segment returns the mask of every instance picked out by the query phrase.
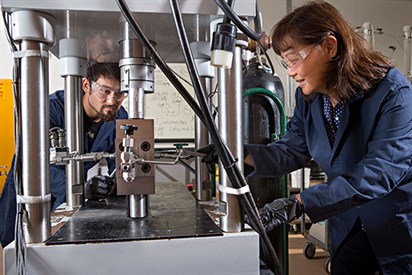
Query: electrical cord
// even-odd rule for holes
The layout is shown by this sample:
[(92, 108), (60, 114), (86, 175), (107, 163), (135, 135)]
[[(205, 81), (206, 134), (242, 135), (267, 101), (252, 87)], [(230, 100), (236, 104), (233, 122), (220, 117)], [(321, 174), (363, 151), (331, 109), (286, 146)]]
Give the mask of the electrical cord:
[[(129, 9), (123, 0), (116, 0), (121, 12), (130, 25), (130, 26), (139, 40), (162, 71), (192, 108), (196, 114), (209, 129), (212, 135), (217, 150), (227, 172), (228, 176), (233, 182), (234, 186), (238, 188), (247, 184), (236, 164), (234, 158), (221, 139), (220, 135), (216, 134), (217, 130), (210, 117), (211, 116), (209, 112), (203, 112), (191, 96), (187, 96), (188, 93), (182, 85), (170, 71), (168, 67), (161, 58), (152, 46), (134, 19)], [(242, 205), (247, 211), (250, 217), (251, 225), (260, 235), (263, 243), (267, 244), (265, 250), (269, 250), (271, 252), (264, 255), (276, 255), (274, 250), (270, 243), (259, 217), (256, 206), (250, 193), (247, 193), (240, 196)], [(270, 268), (277, 271), (277, 274), (281, 275), (281, 267), (277, 256), (276, 256), (266, 261)], [(202, 97), (201, 103), (206, 106), (202, 106), (203, 110), (208, 110), (207, 105), (202, 92), (200, 99)], [(200, 91), (197, 86), (201, 86), (201, 84), (194, 82), (195, 91)], [(191, 65), (190, 73), (196, 71)]]
[(259, 7), (258, 2), (257, 0), (255, 6), (256, 16), (254, 18), (254, 28), (256, 33), (261, 33), (263, 28), (262, 27), (262, 16), (259, 10)]
[(169, 67), (172, 72), (179, 78), (184, 82), (190, 86), (193, 87), (192, 84), (193, 83), (191, 83), (186, 79), (171, 68)]
[[(222, 23), (228, 24), (229, 22), (230, 24), (230, 19), (227, 15), (225, 12)], [(235, 0), (227, 0), (227, 5), (232, 9), (233, 9), (235, 2)]]
[(258, 44), (261, 51), (263, 51), (264, 54), (266, 58), (268, 63), (269, 63), (269, 66), (271, 70), (271, 74), (274, 75), (275, 75), (275, 71), (272, 61), (269, 56), (266, 49), (265, 49), (260, 41), (258, 41)]
[[(16, 199), (18, 194), (22, 194), (21, 169), (22, 171), (20, 143), (21, 145), (21, 127), (20, 94), (20, 87), (19, 83), (20, 79), (20, 60), (14, 57), (13, 61), (12, 84), (14, 103), (14, 115), (15, 119), (14, 121), (15, 125), (14, 129), (15, 145), (15, 155), (13, 171), (14, 173), (14, 182), (16, 194)], [(27, 255), (25, 238), (24, 233), (24, 222), (27, 218), (27, 212), (23, 204), (17, 203), (16, 208), (15, 237), (15, 244), (16, 270), (17, 274), (26, 274), (26, 255)], [(7, 26), (9, 26), (8, 15), (3, 9), (2, 13), (5, 32), (12, 54), (18, 50), (14, 43), (10, 32)]]
[[(15, 155), (14, 178), (15, 188), (16, 192), (16, 196), (23, 194), (22, 182), (21, 174), (22, 168), (20, 143), (21, 145), (21, 121), (20, 98), (20, 87), (19, 82), (17, 82), (20, 77), (19, 70), (20, 72), (20, 60), (16, 58), (14, 59), (13, 78), (13, 88), (14, 100), (15, 108), (14, 106), (15, 122)], [(16, 269), (18, 272), (18, 274), (26, 274), (26, 246), (24, 230), (24, 223), (27, 222), (27, 212), (25, 208), (24, 204), (18, 203), (16, 204), (17, 212), (15, 228), (16, 260)]]
[[(221, 161), (231, 182), (235, 188), (240, 188), (247, 185), (246, 181), (236, 163), (236, 161), (223, 141), (219, 133), (208, 108), (207, 104), (197, 71), (193, 56), (191, 52), (179, 6), (178, 0), (169, 0), (176, 27), (188, 69), (193, 85), (197, 97), (203, 114), (205, 119), (205, 124), (213, 140)], [(248, 216), (253, 220), (252, 224), (252, 228), (259, 232), (261, 237), (263, 246), (268, 266), (279, 275), (282, 274), (280, 262), (272, 245), (260, 220), (256, 205), (250, 192), (249, 192), (240, 196), (241, 200), (240, 201)], [(271, 262), (267, 260), (271, 258)]]
[(250, 29), (239, 17), (228, 4), (223, 0), (214, 0), (215, 2), (218, 6), (239, 29), (250, 38), (258, 42), (261, 38), (261, 34), (259, 32), (259, 34)]

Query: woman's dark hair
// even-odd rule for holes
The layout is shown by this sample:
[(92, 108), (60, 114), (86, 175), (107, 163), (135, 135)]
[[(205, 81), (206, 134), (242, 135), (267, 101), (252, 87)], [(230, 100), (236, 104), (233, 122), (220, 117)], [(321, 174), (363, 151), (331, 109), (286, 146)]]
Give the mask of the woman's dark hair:
[(367, 92), (386, 75), (387, 71), (393, 66), (387, 57), (376, 51), (371, 50), (363, 37), (358, 34), (354, 30), (345, 20), (339, 11), (332, 5), (324, 1), (311, 1), (296, 9), (276, 24), (272, 31), (272, 46), (276, 54), (286, 51), (291, 47), (291, 43), (296, 42), (300, 44), (308, 45), (317, 44), (328, 35), (333, 35), (337, 40), (337, 44), (338, 48), (336, 57), (329, 62), (330, 67), (326, 84), (327, 89), (334, 91), (341, 99), (346, 100), (350, 98), (360, 89)]
[(86, 77), (90, 83), (93, 82), (97, 81), (100, 77), (111, 78), (120, 81), (120, 73), (119, 64), (117, 63), (100, 63), (93, 60), (87, 63), (87, 73)]

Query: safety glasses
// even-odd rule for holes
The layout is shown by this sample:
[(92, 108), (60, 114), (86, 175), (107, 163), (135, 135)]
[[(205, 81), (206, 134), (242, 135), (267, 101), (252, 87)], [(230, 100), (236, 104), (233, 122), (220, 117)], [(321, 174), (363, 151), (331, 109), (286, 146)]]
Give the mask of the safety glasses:
[(295, 69), (299, 67), (310, 54), (312, 51), (318, 44), (316, 45), (312, 45), (307, 47), (296, 53), (291, 53), (287, 55), (287, 58), (282, 58), (280, 61), (281, 65), (286, 69)]
[(99, 84), (95, 82), (92, 82), (92, 86), (91, 84), (92, 89), (96, 96), (100, 98), (101, 99), (106, 100), (110, 98), (112, 98), (117, 101), (123, 100), (123, 99), (127, 97), (127, 93), (125, 93), (119, 90), (115, 90), (109, 87), (104, 86)]

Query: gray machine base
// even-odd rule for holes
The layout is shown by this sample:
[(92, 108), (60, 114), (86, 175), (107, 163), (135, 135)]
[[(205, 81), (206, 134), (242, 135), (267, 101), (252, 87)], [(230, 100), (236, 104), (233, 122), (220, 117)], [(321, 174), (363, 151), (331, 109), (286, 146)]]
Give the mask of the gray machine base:
[[(194, 198), (183, 185), (174, 183), (156, 184), (156, 194), (150, 196), (149, 215), (142, 219), (131, 219), (126, 216), (124, 199), (117, 197), (98, 202), (90, 200), (78, 211), (52, 236), (44, 243), (27, 245), (26, 265), (28, 274), (165, 274), (259, 274), (260, 265), (259, 254), (259, 235), (250, 229), (240, 233), (222, 233)], [(15, 243), (13, 242), (3, 250), (4, 275), (16, 274), (15, 263)]]
[[(27, 274), (157, 274), (180, 274), (259, 274), (259, 239), (257, 233), (251, 230), (240, 233), (231, 233), (216, 237), (208, 237), (173, 239), (167, 240), (149, 240), (122, 242), (82, 244), (53, 245), (49, 246), (42, 244), (28, 245), (27, 250)], [(15, 274), (15, 251), (13, 242), (4, 249), (4, 275)]]

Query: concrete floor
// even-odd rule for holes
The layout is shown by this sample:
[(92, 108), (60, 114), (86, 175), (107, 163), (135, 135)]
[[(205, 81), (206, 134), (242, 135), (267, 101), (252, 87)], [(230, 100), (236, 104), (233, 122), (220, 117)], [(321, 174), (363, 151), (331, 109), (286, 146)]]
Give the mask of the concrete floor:
[(315, 255), (312, 259), (308, 259), (304, 256), (303, 249), (307, 241), (302, 234), (289, 234), (289, 275), (327, 275), (325, 267), (325, 263), (329, 255), (329, 254), (322, 249), (317, 247)]

